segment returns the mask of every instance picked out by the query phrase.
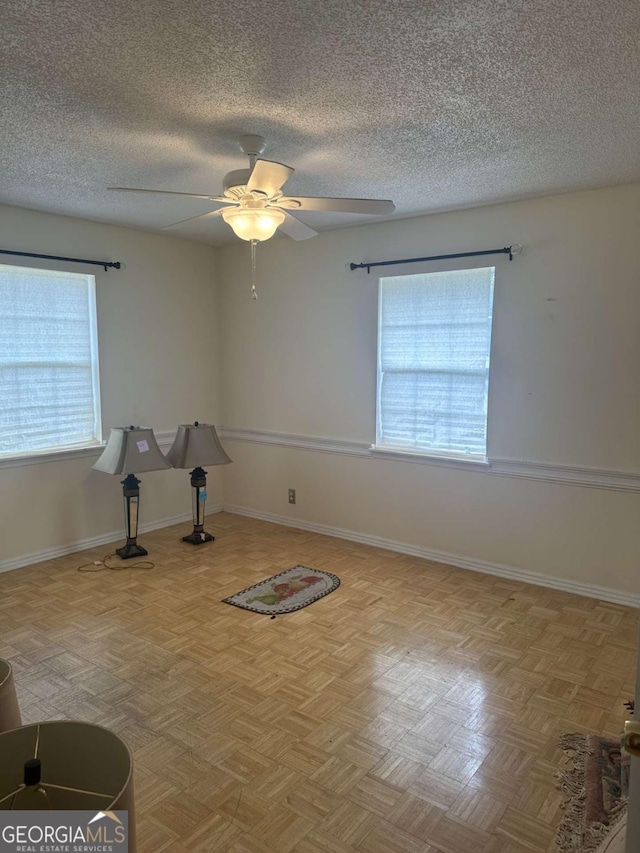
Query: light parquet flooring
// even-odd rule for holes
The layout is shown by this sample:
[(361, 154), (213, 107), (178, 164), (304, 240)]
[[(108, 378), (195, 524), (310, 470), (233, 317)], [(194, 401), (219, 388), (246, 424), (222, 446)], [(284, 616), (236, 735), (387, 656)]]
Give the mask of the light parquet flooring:
[[(563, 813), (553, 774), (564, 760), (556, 745), (559, 734), (574, 731), (618, 735), (625, 718), (622, 702), (633, 695), (637, 621), (635, 610), (449, 567), (382, 550), (221, 513), (208, 520), (217, 542), (198, 549), (180, 541), (188, 524), (141, 536), (157, 566), (152, 571), (132, 570), (77, 574), (76, 565), (104, 556), (105, 547), (0, 575), (0, 655), (13, 662), (24, 721), (71, 718), (97, 722), (121, 734), (135, 753), (139, 853), (227, 852), (232, 853), (539, 853), (554, 850), (554, 830)], [(339, 590), (301, 611), (274, 620), (220, 603), (222, 598), (298, 563), (333, 572), (342, 578)]]

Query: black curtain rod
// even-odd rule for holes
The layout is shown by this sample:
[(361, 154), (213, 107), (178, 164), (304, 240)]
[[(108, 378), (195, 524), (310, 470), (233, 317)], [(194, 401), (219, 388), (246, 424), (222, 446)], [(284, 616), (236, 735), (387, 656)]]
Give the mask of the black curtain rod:
[(0, 250), (0, 254), (4, 254), (14, 256), (26, 257), (42, 259), (54, 260), (92, 265), (103, 266), (105, 273), (110, 268), (121, 269), (121, 262), (111, 262), (67, 257), (25, 252), (4, 250)]
[(513, 255), (521, 253), (521, 246), (517, 244), (511, 246), (498, 249), (447, 254), (425, 257), (376, 262), (350, 263), (349, 266), (352, 271), (366, 268), (369, 274), (372, 267), (422, 262), (450, 259), (497, 254), (508, 254), (510, 262), (513, 258)]

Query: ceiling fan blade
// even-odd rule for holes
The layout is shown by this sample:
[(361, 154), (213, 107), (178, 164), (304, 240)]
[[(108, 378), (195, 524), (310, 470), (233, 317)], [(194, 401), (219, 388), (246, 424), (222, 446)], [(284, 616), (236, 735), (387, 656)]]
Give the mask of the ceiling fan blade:
[(118, 187), (108, 187), (108, 191), (132, 192), (137, 193), (153, 193), (204, 199), (208, 200), (227, 201), (227, 199), (223, 199), (219, 197), (215, 197), (210, 195), (199, 194), (160, 190), (136, 188)]
[(277, 194), (281, 189), (284, 184), (294, 172), (294, 169), (278, 162), (258, 159), (255, 164), (247, 183), (247, 191), (257, 191), (263, 193), (269, 198)]
[(282, 211), (285, 215), (285, 221), (279, 226), (279, 230), (295, 240), (299, 241), (307, 239), (312, 237), (317, 236), (317, 232), (293, 216), (286, 212)]
[(208, 218), (212, 218), (221, 215), (223, 208), (212, 211), (206, 213), (198, 215), (163, 226), (162, 225), (163, 230), (166, 229), (172, 228), (179, 225), (199, 219)]
[(395, 209), (394, 203), (388, 200), (333, 198), (294, 197), (296, 198), (281, 198), (278, 203), (288, 206), (287, 201), (299, 202), (299, 206), (295, 205), (298, 210), (353, 213), (377, 215), (384, 215), (391, 214)]

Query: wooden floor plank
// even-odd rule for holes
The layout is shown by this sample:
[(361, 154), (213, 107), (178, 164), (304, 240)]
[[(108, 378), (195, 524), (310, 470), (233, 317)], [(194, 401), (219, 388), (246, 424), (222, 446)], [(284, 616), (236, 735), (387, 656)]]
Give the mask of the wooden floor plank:
[[(24, 721), (80, 718), (108, 726), (123, 736), (135, 755), (139, 853), (226, 851), (233, 853), (518, 853), (549, 850), (563, 806), (553, 775), (564, 757), (557, 747), (558, 735), (569, 730), (617, 735), (627, 714), (622, 704), (634, 688), (637, 617), (632, 609), (223, 513), (209, 519), (217, 541), (197, 548), (180, 541), (187, 525), (149, 533), (142, 538), (156, 567), (146, 572), (123, 562), (123, 570), (78, 574), (76, 566), (104, 557), (104, 547), (0, 575), (0, 656), (12, 660)], [(304, 610), (274, 619), (223, 605), (222, 598), (297, 564), (333, 571), (341, 580), (340, 589)]]

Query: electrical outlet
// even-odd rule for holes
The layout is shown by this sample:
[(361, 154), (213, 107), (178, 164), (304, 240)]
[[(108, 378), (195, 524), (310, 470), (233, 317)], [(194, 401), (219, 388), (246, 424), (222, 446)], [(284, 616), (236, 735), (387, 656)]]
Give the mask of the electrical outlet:
[(294, 489), (289, 489), (288, 492), (288, 500), (289, 504), (296, 504), (296, 490)]

